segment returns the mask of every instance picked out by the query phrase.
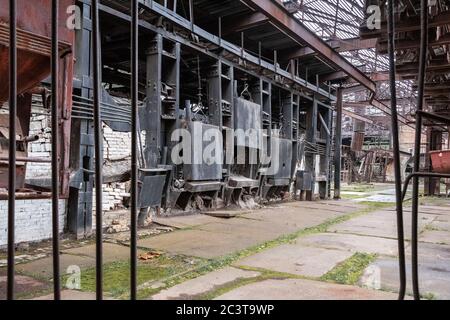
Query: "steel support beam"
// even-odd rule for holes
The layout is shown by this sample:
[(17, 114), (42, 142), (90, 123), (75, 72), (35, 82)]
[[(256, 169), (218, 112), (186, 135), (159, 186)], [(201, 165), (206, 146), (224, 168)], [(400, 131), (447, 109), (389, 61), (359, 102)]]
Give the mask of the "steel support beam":
[[(357, 38), (358, 39), (338, 40), (332, 40), (325, 42), (327, 44), (333, 49), (337, 52), (344, 52), (365, 49), (369, 49), (375, 47), (378, 39), (364, 39), (364, 40)], [(287, 60), (291, 59), (300, 58), (311, 56), (317, 54), (315, 50), (309, 47), (304, 47), (293, 51), (292, 49), (286, 50), (284, 55), (282, 51), (279, 56)]]
[(343, 114), (352, 118), (356, 120), (358, 120), (369, 124), (373, 124), (374, 122), (374, 121), (369, 119), (369, 118), (357, 114), (348, 110), (343, 109), (342, 112)]
[(222, 26), (222, 36), (228, 35), (235, 32), (240, 32), (269, 22), (268, 18), (264, 14), (257, 12), (248, 15), (237, 17), (233, 17), (233, 19), (228, 21), (224, 22)]
[(301, 22), (291, 15), (283, 5), (277, 1), (257, 0), (240, 0), (254, 9), (263, 13), (268, 17), (271, 23), (288, 36), (300, 44), (306, 45), (318, 53), (318, 55), (332, 65), (333, 65), (340, 69), (372, 92), (375, 92), (376, 86), (374, 82), (362, 72), (354, 66), (306, 27)]

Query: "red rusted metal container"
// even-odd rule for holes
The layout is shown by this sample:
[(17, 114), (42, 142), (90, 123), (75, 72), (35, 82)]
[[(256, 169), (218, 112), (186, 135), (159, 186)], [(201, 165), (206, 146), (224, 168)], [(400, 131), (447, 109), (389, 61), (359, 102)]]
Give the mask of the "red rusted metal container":
[(442, 150), (440, 151), (434, 151), (430, 152), (431, 161), (432, 161), (433, 172), (440, 173), (450, 173), (450, 150)]
[[(51, 71), (51, 22), (52, 0), (17, 0), (17, 75), (19, 100), (17, 106), (17, 119), (21, 125), (18, 131), (18, 142), (28, 136), (31, 105), (31, 93), (35, 87), (40, 85), (41, 81), (48, 77)], [(58, 134), (61, 138), (59, 149), (61, 185), (61, 196), (68, 197), (69, 163), (70, 133), (74, 60), (73, 55), (75, 39), (75, 30), (69, 28), (67, 22), (72, 22), (72, 16), (73, 8), (68, 7), (75, 5), (75, 0), (59, 0), (58, 28), (59, 38), (59, 108), (61, 123)], [(0, 108), (9, 98), (9, 0), (0, 0)], [(8, 161), (0, 161), (0, 188), (6, 186), (9, 167)], [(24, 182), (26, 163), (16, 162), (18, 188), (24, 187)], [(6, 134), (8, 130), (8, 122), (3, 118), (0, 135), (5, 147), (9, 138)], [(17, 152), (19, 156), (27, 157), (26, 142), (24, 146), (18, 147)], [(7, 148), (2, 148), (1, 156), (8, 152)]]
[[(17, 0), (17, 22), (18, 70), (17, 74), (18, 78), (18, 94), (22, 93), (33, 88), (50, 74), (51, 40), (51, 0)], [(8, 100), (9, 86), (9, 74), (8, 70), (9, 52), (9, 0), (0, 0), (0, 102), (4, 102)], [(74, 41), (74, 31), (67, 28), (66, 23), (68, 18), (67, 9), (69, 6), (74, 4), (74, 0), (61, 0), (59, 12), (59, 29), (60, 51), (71, 50), (71, 46)]]

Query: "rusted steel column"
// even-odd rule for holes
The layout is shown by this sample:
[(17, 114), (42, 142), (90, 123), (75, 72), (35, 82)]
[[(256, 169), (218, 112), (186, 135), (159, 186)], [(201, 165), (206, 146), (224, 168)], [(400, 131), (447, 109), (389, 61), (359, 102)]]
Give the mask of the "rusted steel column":
[(340, 86), (337, 91), (336, 114), (336, 120), (335, 143), (334, 166), (334, 199), (341, 199), (340, 193), (341, 183), (341, 161), (342, 153), (341, 155), (342, 141), (342, 127), (343, 105), (343, 90)]

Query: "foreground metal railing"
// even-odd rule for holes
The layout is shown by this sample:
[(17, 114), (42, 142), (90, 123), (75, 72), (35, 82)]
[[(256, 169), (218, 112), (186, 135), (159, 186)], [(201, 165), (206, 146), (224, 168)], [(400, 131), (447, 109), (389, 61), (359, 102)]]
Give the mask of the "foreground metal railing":
[[(10, 85), (9, 96), (9, 161), (10, 165), (8, 185), (8, 200), (7, 287), (7, 299), (12, 301), (15, 297), (15, 207), (16, 172), (13, 168), (16, 161), (16, 135), (17, 97), (18, 93), (17, 82), (17, 0), (9, 0), (10, 37), (9, 42), (9, 79)], [(61, 300), (61, 285), (59, 245), (59, 173), (59, 156), (58, 152), (59, 142), (58, 136), (60, 95), (59, 94), (59, 63), (60, 59), (58, 47), (59, 41), (58, 27), (59, 15), (59, 0), (51, 0), (51, 76), (52, 98), (51, 111), (52, 119), (51, 123), (52, 129), (52, 237), (54, 300)], [(103, 161), (102, 146), (101, 89), (100, 31), (99, 22), (99, 0), (91, 0), (92, 29), (93, 83), (93, 119), (95, 135), (95, 185), (97, 189), (95, 202), (97, 207), (96, 222), (96, 299), (103, 300), (103, 267), (102, 200), (102, 191), (97, 187), (102, 185), (102, 165)], [(131, 116), (132, 132), (132, 152), (131, 225), (130, 266), (131, 281), (130, 298), (134, 300), (137, 296), (137, 189), (138, 167), (137, 163), (138, 153), (137, 147), (138, 141), (137, 133), (138, 123), (138, 0), (130, 1), (132, 17), (131, 32), (131, 59), (132, 63), (131, 78), (132, 112)]]
[(428, 52), (428, 0), (421, 0), (421, 35), (419, 65), (417, 105), (416, 116), (415, 141), (414, 154), (414, 172), (407, 177), (402, 188), (400, 169), (400, 153), (398, 141), (398, 123), (397, 121), (395, 79), (396, 74), (395, 69), (395, 54), (394, 37), (395, 33), (394, 20), (394, 0), (389, 0), (388, 4), (389, 18), (389, 47), (390, 69), (391, 102), (392, 116), (392, 130), (395, 161), (397, 211), (398, 242), (399, 250), (400, 282), (399, 299), (404, 299), (406, 286), (404, 238), (403, 225), (403, 203), (411, 180), (413, 181), (412, 198), (411, 237), (411, 271), (413, 295), (415, 300), (420, 300), (418, 257), (418, 225), (419, 203), (419, 179), (424, 177), (433, 178), (450, 178), (450, 174), (427, 172), (420, 172), (421, 142), (423, 127), (423, 119), (425, 118), (432, 122), (438, 123), (450, 124), (450, 119), (427, 112), (423, 110), (424, 98), (424, 90), (426, 75), (426, 68)]
[(402, 186), (401, 167), (398, 120), (396, 93), (396, 77), (395, 54), (395, 37), (394, 14), (394, 0), (388, 0), (388, 41), (389, 63), (390, 81), (391, 103), (391, 124), (395, 175), (396, 204), (397, 220), (397, 234), (398, 244), (399, 266), (400, 286), (398, 299), (403, 300), (405, 296), (406, 284), (406, 273), (405, 250), (404, 238), (403, 215), (403, 204), (401, 200)]

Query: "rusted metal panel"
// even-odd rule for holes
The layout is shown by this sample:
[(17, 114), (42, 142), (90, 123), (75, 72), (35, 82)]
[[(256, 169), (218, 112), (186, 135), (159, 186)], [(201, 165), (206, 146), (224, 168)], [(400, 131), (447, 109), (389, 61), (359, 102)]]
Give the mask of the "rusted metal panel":
[[(51, 41), (50, 37), (51, 25), (51, 0), (17, 0), (17, 21), (18, 67), (17, 75), (18, 77), (18, 94), (25, 92), (35, 86), (50, 74), (50, 65)], [(8, 49), (9, 37), (9, 9), (8, 0), (0, 0), (0, 61), (8, 61), (9, 53)], [(60, 47), (61, 52), (66, 51), (70, 51), (70, 47), (74, 40), (74, 32), (66, 27), (67, 15), (67, 7), (74, 4), (74, 0), (61, 0), (59, 17)], [(5, 102), (8, 98), (8, 89), (9, 85), (8, 72), (8, 64), (3, 62), (0, 66), (0, 97), (0, 102)]]
[(433, 172), (440, 173), (450, 173), (450, 150), (441, 150), (439, 151), (433, 151), (429, 153), (431, 158), (433, 170)]
[[(18, 94), (22, 94), (31, 90), (50, 75), (51, 39), (51, 0), (17, 0), (17, 21), (18, 67), (17, 73), (18, 81)], [(68, 28), (67, 23), (68, 17), (67, 8), (75, 3), (75, 0), (59, 0), (59, 53), (61, 57), (59, 64), (59, 88), (60, 124), (57, 135), (61, 137), (58, 153), (60, 160), (60, 174), (61, 178), (60, 189), (62, 197), (67, 197), (69, 189), (69, 164), (70, 138), (74, 59), (72, 54), (75, 40), (75, 31)], [(8, 0), (0, 0), (0, 61), (9, 61), (9, 5)], [(9, 92), (8, 63), (0, 63), (0, 103), (8, 100)], [(29, 122), (29, 112), (27, 104), (19, 104), (18, 109), (18, 114), (22, 125)], [(28, 114), (28, 119), (23, 118), (23, 114)], [(27, 157), (26, 152), (22, 157)]]

